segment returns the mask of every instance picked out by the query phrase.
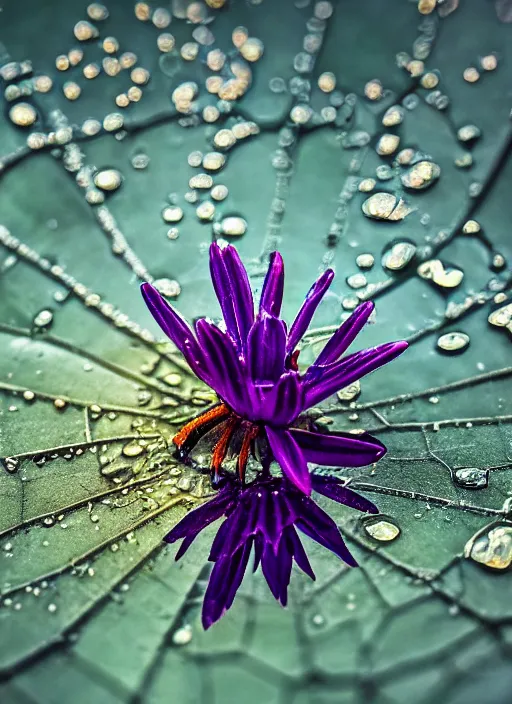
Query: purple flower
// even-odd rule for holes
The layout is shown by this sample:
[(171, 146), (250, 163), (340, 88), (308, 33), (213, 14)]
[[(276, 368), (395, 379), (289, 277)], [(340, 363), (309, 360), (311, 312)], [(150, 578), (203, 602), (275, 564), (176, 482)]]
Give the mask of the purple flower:
[(374, 303), (368, 302), (361, 304), (332, 336), (316, 360), (303, 374), (297, 367), (298, 346), (334, 276), (332, 269), (324, 272), (312, 286), (289, 330), (280, 316), (284, 283), (284, 265), (279, 253), (273, 252), (256, 314), (247, 273), (234, 247), (214, 244), (210, 246), (210, 267), (213, 285), (222, 310), (225, 330), (205, 319), (198, 320), (194, 331), (149, 283), (142, 284), (142, 294), (154, 318), (182, 353), (195, 374), (216, 392), (222, 401), (183, 427), (172, 441), (184, 457), (205, 433), (217, 425), (221, 432), (212, 454), (212, 471), (217, 475), (234, 438), (243, 437), (238, 449), (238, 473), (243, 483), (250, 450), (257, 444), (263, 464), (267, 470), (272, 458), (276, 460), (285, 476), (306, 495), (311, 494), (312, 484), (307, 462), (333, 466), (357, 467), (370, 464), (381, 458), (387, 449), (371, 435), (323, 434), (297, 428), (299, 414), (398, 356), (407, 348), (405, 341), (388, 343), (342, 357), (370, 316)]
[[(181, 558), (199, 533), (213, 522), (225, 516), (213, 542), (209, 558), (214, 563), (203, 603), (202, 620), (205, 630), (217, 621), (231, 606), (244, 575), (252, 549), (254, 553), (253, 572), (260, 566), (273, 596), (285, 607), (287, 601), (287, 593), (293, 562), (314, 581), (315, 576), (296, 528), (338, 556), (350, 566), (358, 565), (346, 546), (336, 524), (319, 506), (284, 477), (259, 476), (251, 485), (245, 487), (231, 475), (222, 478), (224, 482), (215, 498), (188, 513), (164, 539), (169, 543), (184, 539), (176, 555), (176, 560)], [(368, 500), (346, 487), (337, 478), (311, 475), (313, 489), (333, 500), (361, 511), (378, 513), (376, 506)]]

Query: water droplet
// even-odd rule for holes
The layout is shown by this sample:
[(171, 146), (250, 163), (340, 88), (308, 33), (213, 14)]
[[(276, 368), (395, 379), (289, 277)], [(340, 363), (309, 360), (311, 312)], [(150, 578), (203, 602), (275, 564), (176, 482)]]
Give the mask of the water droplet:
[(108, 132), (116, 131), (122, 128), (124, 123), (124, 117), (119, 113), (110, 113), (105, 116), (103, 123), (103, 128)]
[(107, 7), (99, 3), (93, 3), (87, 6), (87, 13), (90, 18), (95, 21), (100, 21), (104, 20), (108, 18), (109, 14)]
[(225, 199), (228, 195), (228, 188), (224, 185), (219, 184), (213, 187), (211, 191), (211, 197), (217, 201), (221, 201)]
[(489, 477), (489, 471), (478, 468), (466, 467), (468, 468), (460, 468), (454, 471), (454, 481), (460, 486), (467, 489), (479, 489), (488, 487)]
[(492, 325), (498, 327), (506, 327), (511, 323), (512, 319), (512, 303), (500, 308), (492, 312), (488, 317), (488, 322)]
[(140, 445), (138, 441), (131, 441), (125, 445), (122, 449), (122, 454), (127, 457), (136, 457), (144, 452), (144, 448)]
[(415, 164), (406, 172), (401, 177), (402, 184), (407, 188), (414, 190), (422, 190), (427, 188), (433, 184), (439, 177), (441, 172), (440, 168), (436, 163), (428, 161), (420, 161)]
[(312, 118), (313, 112), (309, 105), (305, 104), (298, 104), (293, 107), (290, 113), (290, 118), (295, 124), (302, 125), (307, 123)]
[(162, 212), (162, 217), (165, 222), (179, 222), (183, 217), (183, 210), (178, 206), (170, 206), (165, 208)]
[(398, 199), (395, 195), (388, 193), (381, 192), (373, 195), (364, 202), (362, 206), (362, 210), (365, 215), (370, 218), (392, 221), (398, 221), (403, 219), (411, 212), (411, 208), (408, 207), (402, 199)]
[(467, 67), (463, 72), (463, 77), (465, 81), (469, 83), (473, 83), (477, 82), (480, 78), (480, 74), (478, 70), (474, 67)]
[(322, 627), (325, 623), (325, 618), (320, 614), (314, 614), (312, 618), (312, 624), (317, 627)]
[(512, 561), (512, 526), (508, 525), (498, 525), (489, 527), (478, 533), (469, 540), (465, 547), (464, 553), (466, 558), (468, 558), (491, 569), (500, 570), (508, 568)]
[(24, 102), (20, 102), (13, 106), (9, 111), (10, 120), (16, 125), (22, 127), (28, 127), (34, 123), (37, 119), (37, 113), (35, 109), (31, 104)]
[(321, 90), (326, 93), (330, 93), (335, 89), (336, 85), (336, 78), (333, 72), (324, 72), (319, 76), (318, 81), (318, 85)]
[(44, 309), (37, 314), (34, 319), (33, 322), (34, 327), (41, 329), (44, 329), (50, 327), (53, 321), (53, 312), (50, 310)]
[(441, 335), (438, 339), (437, 345), (440, 350), (451, 353), (460, 352), (464, 351), (468, 346), (470, 342), (470, 338), (467, 334), (460, 332), (452, 332)]
[(437, 74), (433, 72), (426, 72), (422, 77), (420, 82), (421, 82), (422, 87), (429, 90), (435, 88), (439, 82), (439, 78)]
[(375, 540), (381, 542), (390, 542), (396, 539), (400, 534), (400, 529), (392, 519), (386, 516), (381, 515), (379, 516), (373, 516), (363, 519), (363, 527), (366, 533)]
[(374, 264), (374, 256), (370, 253), (363, 253), (358, 255), (356, 259), (356, 265), (363, 269), (371, 269)]
[(469, 168), (473, 163), (473, 158), (471, 152), (463, 152), (460, 156), (456, 157), (454, 161), (455, 165), (459, 168)]
[(210, 201), (205, 201), (199, 205), (196, 209), (196, 214), (199, 219), (203, 221), (210, 221), (213, 219), (215, 212), (215, 205)]
[(437, 285), (443, 288), (455, 288), (463, 281), (464, 274), (461, 270), (449, 267), (445, 267), (440, 260), (431, 260), (421, 263), (417, 270), (420, 277), (424, 279), (431, 280)]
[(89, 22), (84, 20), (83, 20), (76, 23), (73, 30), (75, 36), (77, 40), (82, 41), (87, 41), (93, 38), (98, 37), (99, 33), (96, 27)]
[(180, 374), (176, 373), (170, 373), (163, 378), (164, 383), (168, 384), (170, 386), (174, 387), (179, 386), (182, 382), (182, 377)]
[(364, 288), (367, 284), (367, 280), (363, 273), (357, 273), (350, 276), (346, 279), (347, 283), (351, 288), (355, 289)]
[(419, 98), (417, 94), (411, 93), (403, 98), (402, 105), (408, 110), (414, 110), (419, 104)]
[(404, 120), (405, 113), (402, 107), (397, 105), (389, 107), (385, 113), (382, 119), (383, 126), (390, 127), (398, 125)]
[(371, 192), (375, 187), (376, 183), (375, 179), (371, 178), (365, 178), (360, 182), (358, 186), (358, 190), (361, 192)]
[(189, 187), (192, 189), (207, 189), (211, 188), (213, 184), (213, 180), (211, 175), (205, 173), (197, 174), (190, 178), (189, 183)]
[(6, 471), (10, 473), (14, 473), (18, 471), (20, 465), (20, 461), (14, 457), (6, 457), (4, 458), (0, 458), (0, 462)]
[(400, 136), (393, 134), (383, 134), (379, 139), (377, 143), (376, 150), (379, 155), (383, 156), (387, 156), (393, 154), (397, 149), (399, 145), (400, 141)]
[(364, 90), (365, 95), (368, 99), (373, 101), (380, 100), (383, 94), (383, 90), (382, 83), (378, 79), (374, 79), (366, 83)]
[(387, 269), (393, 271), (400, 271), (408, 265), (416, 253), (416, 246), (412, 243), (404, 241), (395, 244), (383, 254), (382, 261), (382, 266)]
[(337, 396), (340, 401), (344, 402), (353, 400), (358, 397), (361, 392), (361, 388), (359, 379), (353, 383), (342, 389), (337, 392)]
[(388, 165), (379, 165), (375, 170), (377, 178), (382, 181), (392, 180), (394, 174), (392, 168)]
[(173, 635), (172, 638), (173, 643), (178, 646), (183, 646), (188, 644), (192, 639), (192, 628), (189, 624), (176, 630)]
[(239, 236), (244, 235), (247, 229), (247, 223), (242, 217), (228, 217), (222, 220), (221, 225), (221, 230), (223, 234), (230, 236)]
[(122, 182), (122, 175), (117, 169), (107, 169), (98, 172), (94, 177), (94, 184), (102, 190), (111, 191), (118, 189)]
[(486, 71), (492, 71), (496, 69), (498, 64), (498, 60), (496, 54), (492, 54), (484, 56), (480, 60), (480, 64), (482, 68)]
[(462, 127), (458, 130), (457, 135), (459, 141), (464, 142), (469, 142), (477, 139), (481, 136), (481, 132), (479, 128), (474, 125), (470, 124)]

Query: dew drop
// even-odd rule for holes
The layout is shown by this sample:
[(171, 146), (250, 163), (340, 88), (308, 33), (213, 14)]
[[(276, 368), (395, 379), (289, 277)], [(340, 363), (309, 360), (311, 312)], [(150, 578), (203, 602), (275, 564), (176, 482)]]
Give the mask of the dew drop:
[(440, 167), (436, 163), (428, 161), (420, 161), (415, 164), (406, 172), (401, 177), (402, 184), (407, 188), (414, 190), (424, 190), (430, 186), (439, 178), (441, 171)]
[(460, 332), (450, 332), (440, 336), (437, 341), (437, 347), (444, 352), (453, 353), (459, 353), (465, 350), (468, 346), (470, 342), (470, 338), (467, 334)]
[(18, 471), (20, 465), (20, 461), (14, 457), (6, 457), (4, 458), (0, 458), (0, 462), (4, 468), (8, 473), (14, 473)]
[(374, 256), (370, 253), (363, 253), (358, 255), (356, 259), (356, 265), (362, 269), (371, 269), (374, 264)]
[(122, 454), (127, 457), (136, 457), (144, 452), (144, 448), (136, 441), (131, 441), (131, 442), (123, 446), (122, 450)]
[(454, 477), (455, 482), (460, 486), (467, 489), (478, 489), (487, 488), (489, 481), (489, 471), (478, 468), (465, 467), (455, 470)]
[(192, 628), (189, 624), (180, 628), (175, 631), (172, 637), (173, 644), (177, 646), (183, 646), (188, 644), (192, 639)]
[(53, 321), (53, 312), (49, 310), (45, 309), (37, 314), (34, 319), (33, 322), (34, 327), (41, 329), (44, 329), (50, 327)]
[(466, 545), (464, 551), (465, 557), (493, 570), (503, 570), (508, 568), (512, 561), (512, 526), (508, 525), (501, 525), (497, 526), (491, 526), (471, 538)]
[(373, 516), (363, 519), (363, 527), (365, 532), (373, 539), (379, 542), (390, 542), (399, 537), (401, 531), (397, 524), (391, 518), (381, 515), (377, 517)]
[(398, 199), (395, 195), (388, 193), (381, 192), (372, 195), (363, 203), (362, 208), (363, 213), (368, 217), (374, 219), (378, 219), (392, 221), (398, 221), (403, 219), (412, 211), (402, 199)]
[(338, 391), (337, 394), (338, 399), (342, 402), (351, 401), (358, 397), (361, 392), (361, 387), (360, 382), (359, 380)]

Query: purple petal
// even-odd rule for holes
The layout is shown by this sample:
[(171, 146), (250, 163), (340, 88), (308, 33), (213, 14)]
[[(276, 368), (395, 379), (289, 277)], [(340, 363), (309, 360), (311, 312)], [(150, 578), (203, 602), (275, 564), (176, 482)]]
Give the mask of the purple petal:
[(254, 557), (253, 572), (257, 572), (256, 571), (261, 561), (262, 556), (265, 543), (263, 538), (261, 534), (256, 534), (254, 538)]
[(302, 496), (296, 494), (289, 497), (289, 501), (295, 505), (297, 513), (299, 517), (295, 523), (296, 527), (325, 547), (333, 552), (350, 565), (357, 566), (357, 563), (346, 546), (339, 530), (336, 524), (329, 515), (318, 506), (313, 500), (308, 497)]
[(342, 485), (339, 479), (332, 477), (317, 475), (312, 474), (312, 485), (314, 490), (332, 500), (360, 511), (367, 512), (375, 514), (379, 513), (379, 509), (370, 501), (349, 488)]
[(253, 539), (239, 549), (235, 555), (222, 558), (216, 562), (211, 574), (204, 598), (202, 612), (202, 623), (205, 630), (218, 620), (231, 606), (244, 576), (250, 554)]
[(257, 413), (258, 419), (279, 426), (290, 425), (304, 408), (304, 393), (299, 375), (295, 372), (285, 372), (276, 384), (264, 386), (256, 386), (254, 391), (256, 395), (256, 405), (253, 409), (253, 413)]
[(280, 466), (285, 476), (305, 494), (310, 496), (311, 490), (311, 479), (306, 461), (298, 445), (289, 432), (285, 430), (270, 427), (266, 426), (267, 437), (274, 457)]
[(259, 308), (260, 312), (265, 311), (270, 314), (277, 317), (280, 312), (283, 298), (284, 280), (284, 264), (281, 256), (279, 252), (271, 252), (270, 259), (269, 267), (264, 282), (260, 300)]
[(313, 580), (317, 579), (315, 575), (301, 541), (293, 526), (290, 526), (287, 531), (287, 538), (290, 544), (290, 550), (293, 554), (295, 561), (299, 568)]
[(257, 524), (258, 532), (262, 534), (267, 542), (271, 544), (276, 552), (284, 529), (290, 518), (289, 512), (285, 501), (280, 500), (280, 494), (275, 495), (268, 491), (264, 491), (259, 502), (259, 510)]
[(224, 557), (228, 557), (235, 551), (226, 551), (226, 545), (228, 541), (233, 535), (234, 531), (237, 535), (237, 523), (241, 512), (238, 504), (236, 508), (233, 512), (220, 526), (213, 541), (208, 559), (210, 561), (215, 562)]
[(196, 331), (199, 343), (209, 363), (211, 371), (211, 378), (210, 385), (218, 394), (234, 410), (244, 415), (247, 409), (247, 388), (241, 368), (235, 345), (230, 336), (223, 332), (212, 323), (204, 319), (196, 321)]
[(263, 311), (257, 317), (249, 332), (247, 344), (248, 358), (248, 367), (252, 378), (255, 383), (275, 383), (284, 371), (285, 365), (286, 332), (284, 322), (278, 318), (274, 317)]
[(221, 249), (217, 244), (212, 244), (209, 251), (210, 255), (210, 270), (213, 286), (220, 305), (227, 331), (236, 343), (241, 347), (240, 336), (236, 316), (232, 289), (223, 258), (221, 255)]
[(301, 308), (300, 309), (292, 325), (288, 338), (287, 349), (287, 353), (292, 353), (307, 329), (320, 302), (331, 283), (334, 276), (333, 270), (328, 269), (320, 276), (310, 289)]
[(178, 312), (174, 310), (153, 286), (144, 282), (141, 286), (141, 293), (151, 313), (163, 331), (172, 341), (183, 355), (191, 368), (198, 377), (209, 384), (210, 377), (203, 353), (195, 338), (192, 330)]
[(367, 322), (374, 309), (374, 302), (368, 301), (358, 307), (329, 340), (313, 365), (326, 365), (337, 361), (348, 348)]
[[(251, 288), (246, 271), (236, 250), (233, 246), (229, 245), (221, 250), (221, 256), (224, 263), (232, 293), (234, 307), (242, 348), (245, 348), (245, 345), (249, 331), (254, 321), (254, 306)], [(215, 243), (210, 247), (219, 247)]]
[(285, 539), (281, 539), (278, 550), (276, 555), (268, 543), (266, 544), (261, 560), (262, 571), (273, 595), (284, 606), (286, 606), (287, 600), (287, 590), (291, 577), (292, 559), (292, 555), (288, 548), (289, 544)]
[(408, 342), (400, 341), (386, 344), (357, 353), (327, 367), (310, 367), (305, 378), (306, 395), (305, 402), (305, 409), (321, 402), (340, 389), (345, 387), (400, 355), (408, 346)]
[(290, 429), (290, 432), (301, 449), (307, 461), (322, 465), (345, 467), (357, 467), (371, 464), (379, 460), (386, 452), (385, 446), (373, 436), (366, 434), (356, 436), (348, 434), (329, 434), (315, 433), (298, 429)]
[(305, 534), (312, 539), (335, 554), (347, 564), (353, 567), (357, 567), (358, 563), (347, 548), (339, 531), (337, 536), (328, 535), (328, 536), (316, 529), (308, 523), (302, 520), (298, 520), (295, 525)]
[(236, 507), (223, 524), (219, 530), (212, 544), (209, 560), (214, 561), (233, 555), (257, 532), (259, 507), (259, 496), (252, 494), (249, 502), (243, 501), (239, 498)]
[(170, 532), (165, 536), (164, 541), (169, 543), (173, 543), (178, 540), (183, 538), (188, 541), (187, 546), (183, 551), (180, 547), (180, 555), (175, 557), (177, 561), (184, 553), (193, 540), (202, 530), (225, 514), (233, 500), (233, 493), (229, 491), (221, 491), (211, 500), (186, 514), (184, 518), (176, 524)]

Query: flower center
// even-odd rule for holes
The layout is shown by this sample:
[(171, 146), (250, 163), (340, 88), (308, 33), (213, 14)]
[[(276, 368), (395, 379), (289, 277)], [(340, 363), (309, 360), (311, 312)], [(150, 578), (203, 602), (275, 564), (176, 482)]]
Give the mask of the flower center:
[(243, 419), (232, 411), (226, 404), (220, 403), (198, 416), (184, 426), (173, 438), (173, 442), (177, 448), (180, 459), (184, 459), (204, 435), (215, 427), (220, 426), (221, 433), (219, 438), (214, 446), (211, 461), (211, 469), (216, 477), (219, 473), (222, 463), (226, 456), (235, 431), (242, 429), (242, 440), (238, 455), (237, 470), (241, 481), (244, 482), (247, 464), (252, 445), (260, 432), (259, 425)]

